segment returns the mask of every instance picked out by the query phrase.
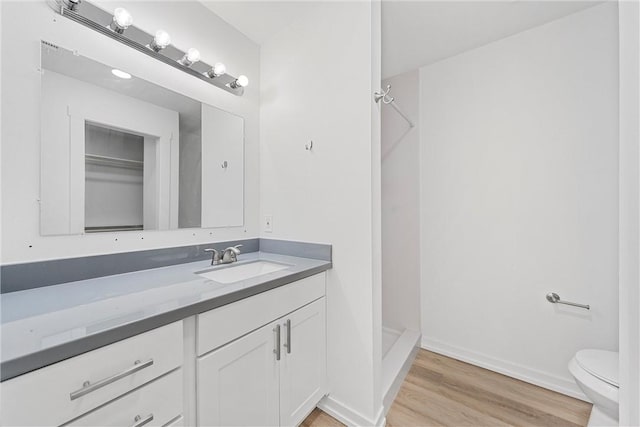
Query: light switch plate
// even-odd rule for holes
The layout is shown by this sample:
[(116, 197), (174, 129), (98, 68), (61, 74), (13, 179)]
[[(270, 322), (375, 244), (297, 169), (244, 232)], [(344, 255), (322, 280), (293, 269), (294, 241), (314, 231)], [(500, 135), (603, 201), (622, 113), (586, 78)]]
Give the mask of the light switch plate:
[(265, 215), (264, 218), (264, 231), (269, 233), (273, 232), (273, 216), (271, 215)]

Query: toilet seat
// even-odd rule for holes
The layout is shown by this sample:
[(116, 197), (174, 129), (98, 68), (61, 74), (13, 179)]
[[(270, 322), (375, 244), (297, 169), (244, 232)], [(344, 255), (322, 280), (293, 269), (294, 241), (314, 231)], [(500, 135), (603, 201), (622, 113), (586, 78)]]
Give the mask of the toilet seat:
[(618, 353), (604, 350), (586, 349), (576, 352), (575, 359), (578, 365), (588, 373), (614, 387), (619, 388), (619, 370)]

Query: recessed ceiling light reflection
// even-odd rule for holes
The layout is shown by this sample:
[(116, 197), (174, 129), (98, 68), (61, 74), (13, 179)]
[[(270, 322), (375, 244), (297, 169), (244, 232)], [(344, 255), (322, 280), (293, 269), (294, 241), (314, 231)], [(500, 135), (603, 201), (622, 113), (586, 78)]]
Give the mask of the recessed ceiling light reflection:
[(132, 76), (128, 73), (125, 72), (118, 69), (112, 69), (112, 74), (116, 76), (117, 77), (124, 79), (131, 79)]

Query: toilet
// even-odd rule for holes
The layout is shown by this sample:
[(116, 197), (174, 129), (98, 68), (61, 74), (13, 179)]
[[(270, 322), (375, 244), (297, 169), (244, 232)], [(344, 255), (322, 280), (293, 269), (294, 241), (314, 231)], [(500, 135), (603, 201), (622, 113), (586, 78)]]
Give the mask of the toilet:
[(618, 352), (593, 349), (585, 349), (577, 352), (569, 364), (569, 369), (579, 387), (593, 403), (591, 414), (587, 426), (618, 426), (618, 415), (619, 402), (618, 397), (619, 381)]

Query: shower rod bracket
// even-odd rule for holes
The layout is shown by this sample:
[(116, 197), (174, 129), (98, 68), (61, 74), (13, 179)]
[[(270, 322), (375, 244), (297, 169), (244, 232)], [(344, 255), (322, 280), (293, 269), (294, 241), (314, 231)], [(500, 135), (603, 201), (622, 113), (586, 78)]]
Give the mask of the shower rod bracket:
[(380, 102), (381, 99), (384, 104), (389, 104), (393, 102), (395, 98), (388, 96), (388, 95), (392, 86), (388, 85), (385, 91), (382, 91), (382, 90), (374, 92), (374, 98), (376, 103)]
[(389, 96), (390, 88), (391, 90), (391, 85), (387, 85), (386, 90), (382, 91), (382, 90), (374, 92), (374, 99), (377, 104), (382, 100), (382, 104), (389, 105), (395, 109), (398, 113), (400, 115), (408, 122), (410, 128), (414, 128), (416, 126), (411, 119), (397, 106), (393, 97)]

